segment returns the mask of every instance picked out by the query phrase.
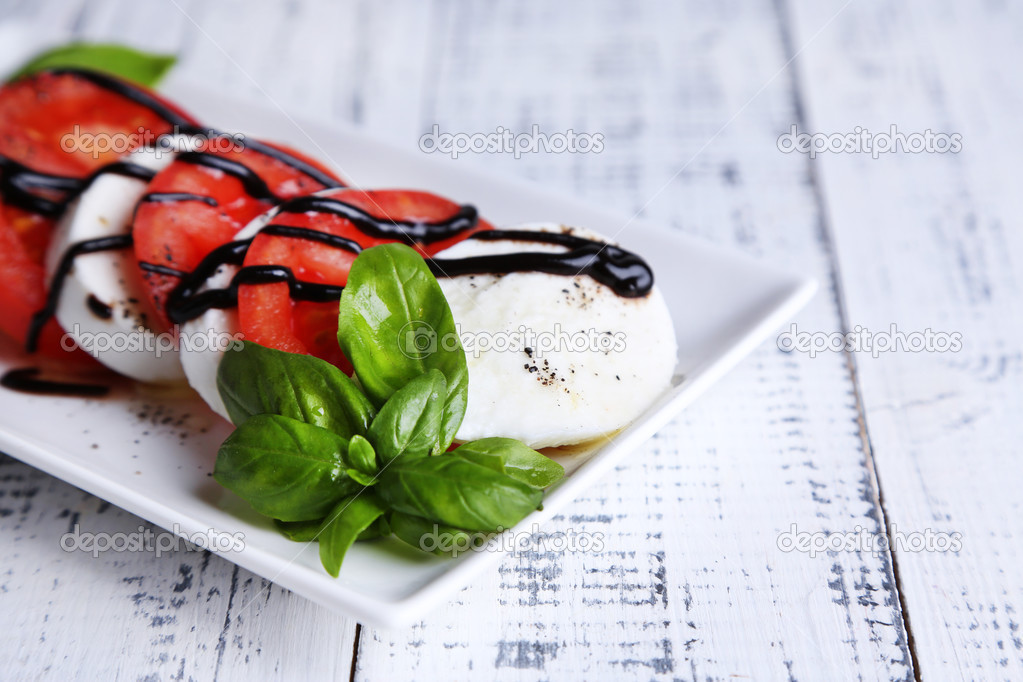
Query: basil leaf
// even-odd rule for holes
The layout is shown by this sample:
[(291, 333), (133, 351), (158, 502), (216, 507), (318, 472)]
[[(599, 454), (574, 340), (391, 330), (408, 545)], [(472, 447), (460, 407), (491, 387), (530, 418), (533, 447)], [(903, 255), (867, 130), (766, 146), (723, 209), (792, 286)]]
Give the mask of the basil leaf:
[(473, 531), (489, 532), (511, 527), (539, 506), (544, 493), (506, 475), (459, 457), (441, 456), (413, 459), (401, 458), (381, 472), (377, 493), (395, 511), (434, 520), (439, 523)]
[(424, 518), (393, 511), (390, 515), (390, 530), (398, 539), (415, 548), (438, 556), (454, 557), (469, 550), (482, 547), (494, 534), (488, 533), (472, 532), (450, 526), (442, 525)]
[[(507, 438), (492, 437), (465, 443), (454, 450), (452, 454), (498, 470), (517, 480), (539, 489), (545, 488), (564, 478), (564, 467), (518, 440)], [(501, 468), (495, 467), (495, 460), (500, 462)]]
[(161, 55), (141, 51), (121, 45), (110, 44), (71, 43), (50, 50), (35, 56), (10, 77), (11, 81), (43, 70), (59, 68), (83, 68), (104, 72), (149, 87), (154, 87), (176, 63), (177, 57), (173, 55)]
[(362, 541), (375, 539), (381, 537), (385, 537), (391, 534), (391, 531), (387, 516), (386, 514), (380, 517), (368, 527), (359, 534), (356, 541)]
[(360, 435), (356, 435), (350, 438), (346, 459), (350, 466), (364, 474), (370, 477), (374, 477), (377, 471), (377, 465), (376, 454), (370, 442), (364, 437)]
[(287, 538), (295, 542), (310, 542), (317, 538), (323, 519), (316, 519), (308, 521), (286, 522), (275, 518), (274, 523), (278, 531)]
[(375, 475), (368, 475), (356, 469), (350, 468), (345, 470), (346, 475), (351, 479), (362, 486), (367, 487), (375, 485), (377, 482)]
[(398, 457), (419, 457), (433, 455), (443, 451), (439, 442), (443, 418), (443, 409), (446, 386), (444, 375), (437, 370), (432, 370), (414, 379), (391, 396), (381, 409), (369, 428), (367, 436), (384, 466)]
[(365, 434), (376, 410), (354, 383), (340, 370), (329, 363), (313, 356), (284, 352), (247, 341), (224, 352), (217, 374), (218, 389), (233, 423), (238, 425), (257, 414), (276, 414), (325, 428), (345, 438)]
[(219, 448), (214, 471), (215, 480), (247, 501), (260, 513), (284, 521), (303, 521), (323, 518), (341, 498), (357, 492), (359, 486), (345, 475), (343, 458), (348, 441), (325, 429), (279, 415), (257, 415), (238, 427)]
[(450, 444), (462, 420), (466, 408), (468, 375), (465, 355), (448, 304), (438, 283), (419, 254), (403, 244), (387, 244), (365, 250), (354, 261), (341, 297), (338, 335), (341, 348), (352, 363), (362, 386), (373, 403), (380, 407), (397, 391), (414, 378), (432, 369), (440, 370), (448, 381), (440, 443), (443, 451)]
[(345, 554), (358, 537), (386, 511), (385, 507), (370, 493), (365, 492), (356, 496), (346, 498), (339, 503), (325, 521), (319, 537), (319, 553), (322, 565), (332, 577), (338, 577)]
[[(324, 523), (325, 519), (317, 519), (312, 521), (290, 522), (285, 522), (275, 519), (274, 522), (277, 529), (282, 535), (295, 542), (309, 542), (318, 540), (321, 528)], [(390, 535), (391, 531), (386, 516), (381, 516), (367, 528), (359, 534), (357, 541), (368, 540)]]

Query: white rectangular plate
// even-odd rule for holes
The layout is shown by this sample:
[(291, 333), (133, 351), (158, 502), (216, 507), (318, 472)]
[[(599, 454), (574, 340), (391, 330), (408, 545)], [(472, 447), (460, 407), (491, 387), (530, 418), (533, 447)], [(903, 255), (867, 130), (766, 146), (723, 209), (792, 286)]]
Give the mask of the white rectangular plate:
[[(231, 429), (188, 392), (170, 395), (141, 386), (123, 386), (106, 398), (95, 400), (24, 395), (0, 388), (0, 449), (165, 528), (176, 528), (183, 536), (206, 532), (244, 533), (244, 550), (223, 554), (227, 559), (321, 604), (375, 625), (396, 626), (411, 622), (467, 584), (476, 571), (499, 558), (499, 552), (470, 552), (450, 561), (419, 553), (391, 540), (357, 544), (347, 555), (339, 580), (331, 579), (320, 566), (316, 546), (292, 543), (275, 532), (269, 523), (209, 478), (218, 445)], [(570, 475), (545, 499), (544, 508), (521, 521), (520, 529), (544, 522), (653, 434), (806, 303), (816, 287), (812, 280), (783, 273), (739, 255), (724, 252), (679, 234), (633, 222), (619, 235), (625, 219), (508, 179), (494, 177), (467, 164), (444, 161), (390, 147), (347, 127), (296, 122), (284, 113), (178, 85), (169, 89), (169, 95), (210, 125), (291, 144), (315, 157), (336, 159), (346, 177), (360, 186), (426, 189), (478, 207), (482, 215), (497, 225), (543, 220), (581, 226), (609, 235), (648, 259), (671, 310), (680, 350), (673, 388), (663, 396), (651, 396), (653, 404), (640, 419), (607, 442), (562, 458)], [(7, 345), (0, 352), (0, 370), (31, 363)]]

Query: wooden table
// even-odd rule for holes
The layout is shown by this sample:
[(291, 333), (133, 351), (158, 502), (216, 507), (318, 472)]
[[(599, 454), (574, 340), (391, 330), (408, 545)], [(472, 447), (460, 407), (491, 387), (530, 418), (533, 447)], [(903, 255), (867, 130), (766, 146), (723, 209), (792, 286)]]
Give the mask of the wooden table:
[[(799, 333), (943, 334), (960, 338), (960, 350), (786, 353), (769, 343), (544, 530), (603, 533), (603, 552), (531, 552), (511, 556), (424, 621), (406, 630), (384, 631), (362, 626), (276, 587), (242, 610), (266, 582), (206, 552), (65, 554), (58, 538), (76, 523), (89, 530), (135, 530), (143, 521), (13, 459), (0, 459), (0, 677), (7, 679), (385, 680), (638, 679), (669, 680), (1023, 679), (1023, 494), (1023, 418), (1021, 169), (1023, 92), (1023, 6), (1003, 1), (970, 4), (947, 0), (505, 3), (388, 1), (4, 0), (0, 16), (180, 54), (177, 76), (314, 117), (353, 122), (410, 150), (434, 124), (449, 132), (572, 130), (604, 135), (601, 154), (467, 155), (460, 163), (490, 166), (820, 278), (822, 291), (796, 321)], [(905, 153), (779, 151), (793, 124), (803, 133), (959, 135), (960, 151)], [(853, 542), (837, 551), (801, 552), (797, 543), (838, 537)], [(904, 541), (891, 552), (849, 539), (885, 533)]]

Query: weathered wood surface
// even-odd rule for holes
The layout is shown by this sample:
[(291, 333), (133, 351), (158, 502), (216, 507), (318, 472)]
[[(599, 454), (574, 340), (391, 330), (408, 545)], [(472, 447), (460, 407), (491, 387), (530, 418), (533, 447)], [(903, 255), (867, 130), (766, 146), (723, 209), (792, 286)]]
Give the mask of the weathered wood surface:
[[(1023, 33), (1023, 9), (1016, 3), (992, 3), (971, 7), (955, 2), (911, 3), (853, 3), (843, 14), (842, 29), (821, 36), (799, 59), (811, 131), (850, 131), (856, 126), (887, 133), (893, 123), (903, 135), (926, 131), (962, 135), (960, 153), (886, 154), (874, 161), (869, 155), (825, 154), (817, 160), (834, 231), (850, 321), (874, 331), (886, 331), (893, 322), (905, 334), (927, 330), (962, 334), (960, 352), (900, 352), (856, 358), (869, 433), (889, 523), (901, 533), (960, 533), (961, 552), (899, 551), (896, 559), (922, 679), (1023, 679), (1023, 640), (1019, 631), (1023, 596), (1023, 571), (1020, 567), (1021, 513), (1023, 379), (1021, 266), (1023, 262), (1023, 194), (1018, 187), (1023, 134), (1016, 120), (1023, 104), (1020, 37)], [(794, 15), (794, 34), (798, 42), (842, 3), (804, 3)]]
[[(963, 330), (965, 349), (957, 355), (894, 354), (877, 361), (839, 354), (786, 354), (767, 343), (729, 377), (542, 531), (603, 533), (603, 551), (565, 554), (539, 549), (508, 558), (419, 625), (395, 632), (364, 628), (277, 588), (215, 557), (198, 552), (66, 554), (58, 540), (75, 523), (92, 532), (136, 529), (142, 521), (11, 459), (0, 465), (0, 609), (7, 632), (0, 646), (0, 671), (17, 678), (230, 679), (721, 679), (913, 679), (940, 679), (1018, 677), (1018, 502), (1013, 419), (1019, 408), (1019, 291), (1013, 265), (1020, 255), (1010, 150), (1019, 150), (1019, 132), (999, 123), (1019, 104), (1020, 86), (996, 66), (1018, 49), (1019, 17), (994, 4), (977, 14), (917, 1), (899, 12), (879, 3), (679, 3), (239, 2), (0, 1), (0, 16), (35, 21), (91, 39), (113, 39), (182, 54), (177, 76), (317, 118), (351, 121), (411, 149), (435, 123), (448, 132), (492, 132), (498, 127), (603, 133), (606, 147), (600, 155), (502, 155), (464, 158), (669, 226), (818, 277), (823, 290), (797, 320), (800, 330), (831, 332), (862, 325)], [(891, 124), (961, 131), (978, 154), (873, 160), (849, 156), (816, 160), (777, 151), (776, 139), (794, 123), (831, 132)], [(910, 530), (962, 531), (961, 553), (897, 555), (912, 646), (888, 552), (836, 552), (815, 556), (779, 550), (778, 536), (788, 530), (877, 533), (888, 522)]]

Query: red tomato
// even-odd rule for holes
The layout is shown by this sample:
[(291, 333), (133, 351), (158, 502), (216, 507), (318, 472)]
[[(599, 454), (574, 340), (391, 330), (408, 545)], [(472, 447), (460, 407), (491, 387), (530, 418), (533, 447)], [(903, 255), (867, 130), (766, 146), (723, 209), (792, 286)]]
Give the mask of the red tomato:
[[(339, 349), (337, 339), (338, 302), (295, 301), (290, 298), (288, 283), (245, 285), (239, 286), (238, 305), (240, 328), (246, 339), (281, 350), (315, 355), (351, 373), (351, 367)], [(278, 265), (290, 268), (295, 278), (304, 282), (343, 286), (356, 254), (347, 250), (301, 238), (261, 234), (252, 241), (243, 265)], [(375, 218), (396, 221), (440, 222), (449, 219), (459, 211), (459, 205), (436, 195), (419, 191), (342, 189), (327, 195), (368, 213)], [(273, 224), (311, 229), (352, 240), (365, 248), (398, 240), (367, 235), (346, 218), (330, 213), (313, 212), (299, 213), (280, 212), (273, 220)], [(432, 255), (463, 239), (473, 232), (493, 227), (481, 219), (475, 228), (439, 242), (416, 246), (426, 255)]]
[[(338, 186), (344, 183), (331, 172), (304, 155), (280, 145), (257, 143), (242, 147), (222, 144), (223, 139), (209, 141), (204, 147), (202, 157), (215, 157), (239, 164), (254, 175), (256, 184), (263, 183), (272, 196), (262, 197), (246, 187), (242, 179), (217, 168), (178, 159), (154, 177), (147, 188), (147, 194), (193, 194), (196, 198), (163, 202), (141, 202), (137, 208), (133, 229), (136, 258), (142, 263), (151, 263), (184, 272), (190, 272), (215, 248), (231, 241), (241, 228), (282, 200), (323, 190), (327, 180)], [(159, 322), (169, 330), (172, 326), (165, 310), (166, 299), (180, 281), (180, 277), (144, 270), (143, 275)], [(288, 156), (287, 162), (256, 150), (264, 146)], [(315, 169), (312, 175), (301, 169), (307, 165)]]
[[(0, 87), (0, 179), (3, 195), (0, 205), (0, 330), (24, 343), (32, 315), (44, 306), (47, 285), (42, 261), (54, 226), (53, 216), (45, 216), (17, 206), (19, 188), (13, 185), (12, 162), (57, 179), (80, 180), (126, 151), (171, 130), (173, 124), (192, 125), (195, 121), (173, 105), (144, 88), (103, 75), (69, 71), (65, 72), (42, 72)], [(46, 353), (67, 356), (58, 346), (62, 333), (55, 321), (48, 322), (39, 340), (39, 349)], [(63, 199), (67, 193), (30, 188), (31, 195), (53, 200)]]

